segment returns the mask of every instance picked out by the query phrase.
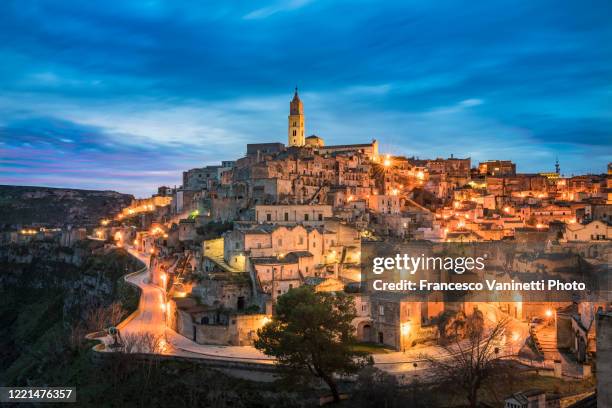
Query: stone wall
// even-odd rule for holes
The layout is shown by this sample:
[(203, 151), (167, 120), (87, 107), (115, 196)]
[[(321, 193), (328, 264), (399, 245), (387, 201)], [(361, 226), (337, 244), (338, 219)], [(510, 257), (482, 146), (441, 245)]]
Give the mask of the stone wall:
[(612, 312), (609, 311), (604, 313), (599, 313), (597, 317), (597, 406), (602, 407), (612, 407)]

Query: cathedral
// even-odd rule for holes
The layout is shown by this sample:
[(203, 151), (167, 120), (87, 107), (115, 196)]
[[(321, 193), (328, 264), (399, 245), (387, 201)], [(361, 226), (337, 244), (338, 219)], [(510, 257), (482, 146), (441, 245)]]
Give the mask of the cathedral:
[(324, 154), (338, 153), (357, 152), (368, 155), (370, 159), (375, 162), (379, 160), (378, 143), (375, 139), (371, 143), (363, 144), (325, 146), (324, 141), (321, 137), (314, 135), (305, 137), (305, 119), (303, 103), (299, 97), (297, 88), (296, 86), (293, 98), (290, 102), (290, 109), (288, 119), (288, 147), (306, 147), (315, 149)]

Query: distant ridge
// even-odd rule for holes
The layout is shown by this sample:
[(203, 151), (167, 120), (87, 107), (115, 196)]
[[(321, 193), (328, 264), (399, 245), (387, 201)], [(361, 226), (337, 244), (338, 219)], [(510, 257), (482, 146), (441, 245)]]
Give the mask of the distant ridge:
[(83, 226), (98, 224), (100, 219), (112, 216), (131, 203), (134, 198), (132, 194), (125, 194), (109, 190), (90, 190), (65, 188), (26, 186), (0, 185), (0, 225), (4, 227), (31, 225), (59, 226), (69, 224)]

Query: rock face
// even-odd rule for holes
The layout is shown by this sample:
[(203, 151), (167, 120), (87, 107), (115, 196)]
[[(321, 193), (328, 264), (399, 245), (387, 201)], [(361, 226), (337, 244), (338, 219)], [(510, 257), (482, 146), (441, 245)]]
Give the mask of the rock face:
[(44, 293), (61, 293), (63, 301), (64, 319), (78, 319), (84, 317), (89, 308), (108, 305), (116, 297), (124, 274), (134, 271), (142, 267), (141, 263), (127, 254), (125, 250), (106, 246), (102, 243), (84, 241), (72, 248), (62, 247), (56, 242), (34, 242), (26, 244), (14, 244), (0, 245), (0, 293), (18, 290), (38, 290)]
[(130, 204), (134, 197), (128, 194), (123, 194), (113, 191), (80, 190), (42, 187), (14, 186), (2, 185), (0, 189), (0, 225), (35, 225), (58, 226), (70, 224), (77, 226), (97, 225), (100, 219), (111, 217)]

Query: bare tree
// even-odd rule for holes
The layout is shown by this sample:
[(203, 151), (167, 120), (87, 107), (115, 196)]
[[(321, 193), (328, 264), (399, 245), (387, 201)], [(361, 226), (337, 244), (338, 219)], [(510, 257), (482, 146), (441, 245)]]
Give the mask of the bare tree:
[(508, 324), (508, 319), (504, 318), (491, 327), (485, 327), (481, 314), (476, 313), (467, 320), (465, 338), (457, 337), (449, 344), (442, 346), (448, 355), (440, 358), (427, 355), (420, 356), (428, 363), (436, 377), (442, 382), (447, 382), (459, 386), (465, 393), (471, 407), (476, 407), (478, 403), (478, 391), (486, 380), (503, 373), (505, 365), (501, 364), (499, 352), (500, 343)]
[(121, 320), (125, 312), (122, 306), (121, 302), (112, 302), (108, 307), (101, 306), (92, 308), (87, 311), (85, 318), (85, 324), (88, 330), (101, 330), (110, 326), (116, 326)]
[(164, 346), (164, 341), (163, 336), (149, 332), (145, 332), (143, 333), (127, 333), (122, 336), (123, 352), (127, 354), (142, 353), (146, 353), (155, 354), (163, 352)]

